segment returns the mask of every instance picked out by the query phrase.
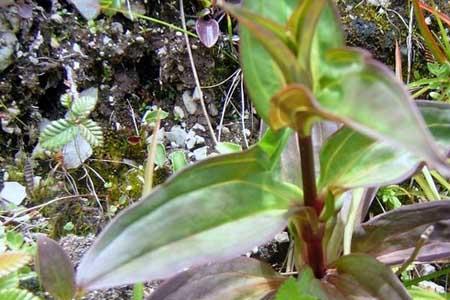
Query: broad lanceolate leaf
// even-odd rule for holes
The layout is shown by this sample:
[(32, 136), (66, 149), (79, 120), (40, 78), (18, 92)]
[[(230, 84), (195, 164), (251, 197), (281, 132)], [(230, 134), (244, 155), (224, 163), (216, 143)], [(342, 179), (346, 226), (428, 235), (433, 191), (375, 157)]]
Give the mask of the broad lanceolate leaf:
[(240, 153), (214, 157), (184, 169), (139, 202), (122, 213), (107, 227), (80, 263), (77, 275), (77, 285), (86, 290), (102, 288), (167, 277), (187, 267), (234, 257), (270, 239), (286, 225), (286, 214), (290, 205), (300, 198), (299, 190), (291, 185), (283, 184), (274, 180), (270, 171), (273, 165), (269, 158), (271, 154), (256, 146), (250, 150)]
[(54, 297), (59, 300), (70, 300), (75, 296), (74, 268), (69, 258), (62, 248), (54, 241), (48, 238), (43, 235), (39, 235), (37, 242), (38, 247), (36, 263), (40, 281), (48, 292)]
[(94, 109), (98, 99), (98, 89), (96, 88), (90, 88), (86, 90), (84, 90), (81, 94), (80, 92), (80, 97), (74, 101), (73, 102), (71, 106), (70, 113), (76, 118), (86, 118)]
[(103, 135), (102, 130), (98, 123), (92, 120), (88, 119), (82, 121), (82, 123), (78, 124), (79, 131), (81, 135), (85, 138), (88, 143), (94, 147), (103, 145)]
[(39, 300), (41, 299), (35, 296), (31, 293), (25, 290), (19, 289), (3, 289), (5, 290), (0, 290), (0, 299), (5, 300)]
[(0, 255), (0, 277), (2, 277), (12, 273), (18, 270), (29, 262), (31, 258), (28, 254), (21, 252), (5, 252), (1, 254)]
[(273, 294), (280, 286), (284, 282), (285, 278), (279, 275), (268, 265), (262, 262), (249, 258), (241, 257), (229, 261), (202, 266), (185, 271), (164, 282), (147, 300), (177, 300), (181, 299), (190, 300), (241, 300), (266, 299), (265, 297)]
[(59, 119), (61, 120), (56, 120), (47, 125), (45, 129), (41, 132), (40, 137), (40, 142), (42, 147), (49, 150), (57, 150), (62, 148), (66, 144), (75, 138), (79, 131), (78, 127), (70, 121), (63, 119)]
[(324, 280), (335, 287), (346, 299), (353, 300), (373, 299), (384, 300), (410, 300), (411, 298), (398, 278), (394, 275), (390, 269), (383, 264), (379, 262), (374, 258), (363, 254), (352, 254), (340, 258), (336, 263), (336, 273), (327, 275)]
[[(379, 186), (398, 182), (409, 176), (416, 171), (421, 160), (410, 152), (402, 149), (397, 149), (386, 143), (376, 141), (349, 128), (342, 128), (326, 142), (320, 154), (321, 168), (319, 183), (319, 189), (323, 191), (328, 190), (337, 192), (357, 187), (373, 186)], [(446, 152), (450, 151), (450, 104), (427, 101), (417, 101), (421, 113), (425, 119), (426, 125), (441, 148)]]
[(284, 81), (288, 83), (306, 83), (307, 81), (306, 70), (303, 70), (301, 65), (297, 63), (295, 52), (290, 48), (290, 38), (287, 34), (283, 26), (269, 19), (257, 14), (253, 13), (245, 8), (241, 8), (235, 5), (228, 5), (222, 2), (222, 6), (239, 20), (241, 26), (246, 28), (250, 32), (252, 36), (258, 40), (281, 70)]
[(379, 215), (372, 219), (356, 227), (352, 242), (352, 252), (364, 252), (376, 257), (385, 263), (392, 264), (400, 264), (410, 257), (420, 238), (427, 228), (432, 225), (434, 229), (421, 249), (416, 261), (430, 261), (450, 257), (450, 201), (433, 201), (435, 202), (424, 203), (404, 206), (395, 210)]
[[(258, 39), (252, 35), (250, 31), (244, 26), (240, 26), (240, 52), (246, 85), (258, 114), (266, 122), (268, 122), (270, 98), (286, 83), (284, 77), (280, 69), (267, 51)], [(291, 14), (298, 4), (298, 0), (280, 0), (276, 1), (270, 0), (260, 0), (256, 1), (243, 1), (243, 7), (256, 14), (265, 17), (279, 24), (286, 24)]]
[(385, 141), (392, 145), (401, 147), (422, 158), (444, 171), (448, 171), (445, 157), (435, 143), (422, 118), (413, 101), (403, 85), (388, 68), (371, 58), (366, 52), (350, 49), (336, 49), (328, 51), (326, 58), (328, 76), (322, 79), (322, 89), (316, 95), (322, 108), (337, 117), (346, 125), (372, 138)]

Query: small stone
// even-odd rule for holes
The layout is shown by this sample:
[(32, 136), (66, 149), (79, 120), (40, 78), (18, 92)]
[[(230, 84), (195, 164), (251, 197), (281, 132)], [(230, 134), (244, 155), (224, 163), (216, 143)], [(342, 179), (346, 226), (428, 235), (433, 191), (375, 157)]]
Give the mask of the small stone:
[(290, 241), (289, 238), (288, 233), (286, 232), (281, 232), (276, 235), (274, 239), (279, 243), (286, 243)]
[(65, 168), (69, 169), (73, 169), (77, 168), (87, 160), (92, 154), (93, 150), (89, 143), (79, 134), (78, 134), (75, 139), (70, 142), (64, 146), (62, 151), (63, 155), (63, 161)]
[(166, 136), (167, 137), (169, 141), (170, 141), (177, 145), (175, 146), (182, 147), (183, 147), (188, 136), (188, 134), (179, 126), (175, 126), (171, 128), (170, 132), (167, 133)]
[(197, 105), (194, 101), (194, 100), (189, 91), (185, 91), (182, 96), (182, 99), (186, 109), (189, 114), (195, 114), (195, 113), (197, 110)]
[(113, 22), (112, 24), (111, 22), (111, 32), (114, 34), (122, 34), (124, 30), (123, 25), (121, 23), (117, 22)]
[(205, 132), (206, 130), (206, 128), (202, 125), (198, 123), (197, 123), (191, 128), (195, 130), (201, 130), (199, 131)]
[(210, 115), (214, 117), (218, 115), (218, 110), (216, 105), (212, 102), (208, 105), (208, 111)]
[(229, 134), (230, 133), (230, 129), (229, 128), (224, 126), (222, 129), (222, 134)]
[(204, 147), (199, 148), (193, 151), (194, 156), (195, 160), (199, 161), (200, 160), (205, 159), (207, 156), (207, 152), (208, 146), (204, 146)]
[(13, 55), (15, 47), (18, 41), (15, 35), (11, 32), (2, 32), (4, 33), (0, 33), (0, 42), (1, 40), (0, 49), (0, 72), (1, 72), (7, 68), (8, 66), (12, 64), (13, 60)]
[(21, 204), (25, 198), (26, 196), (26, 188), (19, 183), (17, 182), (5, 182), (0, 194), (0, 198), (7, 201), (8, 202), (16, 205), (17, 206)]
[(184, 110), (179, 106), (174, 106), (173, 113), (175, 117), (175, 120), (179, 120), (184, 119), (185, 115)]
[(138, 36), (135, 38), (136, 42), (140, 43), (144, 43), (145, 41), (145, 40), (142, 36)]

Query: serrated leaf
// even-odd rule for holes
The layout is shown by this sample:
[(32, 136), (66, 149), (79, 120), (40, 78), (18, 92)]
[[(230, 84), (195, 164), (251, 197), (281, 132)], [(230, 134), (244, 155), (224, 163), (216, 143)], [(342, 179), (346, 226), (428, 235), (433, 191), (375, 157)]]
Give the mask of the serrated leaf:
[[(342, 128), (326, 142), (320, 154), (321, 168), (319, 183), (319, 190), (327, 190), (338, 192), (358, 187), (372, 187), (396, 183), (408, 177), (416, 171), (421, 160), (410, 152), (395, 148), (388, 144), (376, 141), (349, 128)], [(424, 118), (427, 126), (436, 141), (445, 152), (450, 152), (450, 104), (427, 101), (417, 101), (420, 111)]]
[(86, 118), (95, 108), (98, 98), (98, 89), (96, 88), (90, 88), (80, 93), (79, 97), (73, 101), (73, 102), (70, 109), (70, 113), (76, 118)]
[(0, 277), (5, 276), (9, 274), (18, 270), (29, 262), (31, 258), (28, 254), (21, 252), (5, 252), (1, 254), (0, 255)]
[(37, 242), (38, 247), (36, 263), (40, 281), (48, 292), (54, 297), (59, 300), (70, 300), (74, 297), (75, 293), (74, 269), (69, 257), (59, 245), (54, 241), (48, 238), (43, 235), (39, 235)]
[(54, 121), (47, 125), (40, 135), (40, 142), (42, 147), (49, 150), (58, 150), (62, 148), (66, 144), (75, 138), (79, 131), (78, 127), (70, 121), (63, 119), (58, 120)]
[(88, 119), (87, 119), (82, 122), (83, 123), (78, 124), (79, 131), (81, 135), (85, 138), (88, 143), (94, 147), (101, 146), (103, 145), (103, 135), (102, 130), (98, 123), (92, 120)]
[(6, 289), (4, 290), (0, 290), (0, 299), (3, 300), (40, 300), (40, 298), (25, 290), (19, 289)]
[(150, 300), (175, 300), (184, 299), (207, 300), (240, 300), (267, 299), (265, 297), (272, 294), (281, 285), (285, 279), (274, 271), (268, 264), (250, 258), (240, 257), (226, 262), (210, 264), (188, 270), (181, 273), (166, 281), (147, 299)]
[[(189, 266), (232, 258), (270, 239), (287, 224), (286, 213), (292, 203), (301, 197), (300, 191), (295, 187), (274, 180), (270, 171), (273, 163), (269, 158), (271, 154), (263, 151), (260, 147), (256, 146), (249, 151), (210, 158), (199, 163), (184, 169), (139, 202), (121, 213), (104, 231), (82, 260), (77, 273), (77, 285), (86, 290), (96, 289), (166, 277)], [(152, 262), (150, 267), (148, 261)]]

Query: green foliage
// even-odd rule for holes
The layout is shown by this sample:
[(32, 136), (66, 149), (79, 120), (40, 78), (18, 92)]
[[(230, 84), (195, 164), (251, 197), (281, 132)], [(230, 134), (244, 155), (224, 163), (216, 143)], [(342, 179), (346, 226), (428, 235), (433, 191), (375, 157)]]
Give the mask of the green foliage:
[(69, 109), (65, 118), (53, 121), (47, 125), (40, 135), (40, 143), (42, 147), (48, 150), (55, 151), (61, 150), (65, 145), (74, 140), (79, 133), (92, 147), (102, 146), (103, 142), (103, 136), (101, 127), (94, 121), (88, 118), (89, 114), (94, 110), (98, 97), (98, 91), (94, 87), (85, 91), (76, 99), (72, 100), (68, 94), (61, 95), (61, 102), (63, 106)]
[[(313, 299), (336, 300), (352, 299), (409, 300), (411, 296), (390, 268), (388, 264), (402, 264), (402, 271), (412, 260), (427, 262), (449, 256), (450, 201), (440, 201), (402, 206), (364, 222), (365, 214), (376, 190), (381, 185), (396, 183), (410, 175), (425, 162), (448, 175), (449, 171), (446, 156), (450, 149), (450, 105), (425, 102), (413, 103), (411, 96), (390, 70), (362, 50), (345, 47), (332, 2), (327, 0), (254, 0), (235, 6), (219, 1), (227, 12), (237, 17), (240, 24), (243, 67), (251, 97), (259, 114), (271, 127), (259, 142), (247, 150), (212, 157), (184, 168), (134, 205), (126, 209), (109, 224), (80, 262), (75, 281), (77, 289), (83, 292), (177, 275), (166, 282), (150, 299), (253, 299)], [(299, 272), (299, 280), (281, 278), (269, 267), (245, 259), (226, 261), (272, 239), (274, 235), (288, 225), (294, 244), (294, 260)], [(286, 181), (281, 168), (289, 164), (301, 169), (303, 191)], [(339, 123), (343, 126), (330, 137), (315, 131), (323, 121)], [(283, 152), (294, 132), (296, 160), (286, 162)], [(72, 277), (67, 276), (66, 286), (73, 289)], [(174, 167), (180, 164), (171, 156)], [(46, 254), (49, 265), (53, 256)], [(87, 115), (77, 111), (76, 117)]]
[(39, 298), (27, 291), (19, 288), (19, 283), (22, 278), (30, 277), (34, 276), (25, 267), (30, 261), (35, 248), (25, 242), (23, 236), (19, 233), (8, 230), (5, 235), (3, 226), (1, 226), (1, 232), (0, 243), (1, 247), (0, 252), (0, 299), (22, 300), (39, 300)]

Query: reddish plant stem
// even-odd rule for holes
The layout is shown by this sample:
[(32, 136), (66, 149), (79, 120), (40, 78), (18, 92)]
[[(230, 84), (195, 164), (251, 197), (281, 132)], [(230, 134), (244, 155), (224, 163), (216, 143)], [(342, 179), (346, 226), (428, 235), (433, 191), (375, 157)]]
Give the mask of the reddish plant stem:
[[(304, 205), (314, 209), (316, 216), (319, 216), (323, 207), (323, 201), (318, 197), (317, 192), (314, 163), (314, 151), (311, 136), (301, 136), (299, 133), (298, 138), (300, 152), (303, 188), (304, 200)], [(316, 277), (321, 279), (325, 274), (325, 260), (322, 243), (323, 234), (321, 228), (321, 224), (302, 224), (301, 234), (303, 239), (306, 244), (304, 255), (307, 256), (304, 258), (313, 270)], [(318, 222), (318, 218), (308, 219), (314, 222)], [(313, 230), (313, 228), (319, 228), (319, 230)]]
[(320, 215), (323, 205), (319, 200), (317, 196), (317, 192), (315, 175), (314, 160), (314, 155), (312, 141), (311, 136), (301, 137), (303, 136), (298, 135), (298, 139), (301, 159), (302, 181), (303, 185), (304, 201), (304, 205), (310, 207), (314, 207), (316, 211), (317, 215)]

